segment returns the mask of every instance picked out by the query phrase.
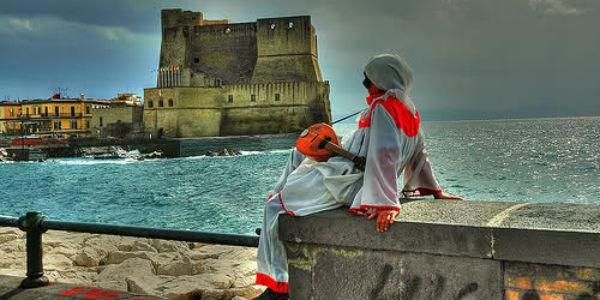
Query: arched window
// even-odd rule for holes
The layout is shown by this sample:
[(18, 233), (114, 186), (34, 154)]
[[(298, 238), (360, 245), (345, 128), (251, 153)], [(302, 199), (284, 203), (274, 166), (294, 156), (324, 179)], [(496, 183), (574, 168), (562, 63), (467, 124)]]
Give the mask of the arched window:
[(162, 99), (160, 99), (158, 103), (158, 107), (164, 107), (164, 103)]
[(173, 99), (169, 99), (168, 101), (168, 105), (169, 107), (173, 107), (174, 104)]
[(153, 101), (148, 101), (148, 108), (153, 108)]

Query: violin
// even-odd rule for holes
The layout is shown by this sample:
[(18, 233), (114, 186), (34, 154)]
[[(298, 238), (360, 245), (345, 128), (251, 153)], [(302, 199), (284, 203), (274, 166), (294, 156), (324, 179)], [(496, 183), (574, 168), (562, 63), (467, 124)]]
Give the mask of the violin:
[(296, 147), (301, 153), (310, 157), (314, 160), (320, 162), (327, 161), (331, 156), (339, 155), (348, 159), (353, 162), (356, 168), (363, 172), (364, 172), (366, 163), (365, 157), (361, 157), (350, 152), (342, 148), (333, 128), (329, 124), (323, 123), (318, 123), (309, 127), (302, 132), (296, 142)]

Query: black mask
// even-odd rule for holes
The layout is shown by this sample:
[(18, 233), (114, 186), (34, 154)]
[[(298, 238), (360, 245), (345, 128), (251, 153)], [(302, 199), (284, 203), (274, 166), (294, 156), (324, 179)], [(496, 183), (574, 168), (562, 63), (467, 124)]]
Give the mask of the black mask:
[(362, 82), (363, 86), (367, 89), (369, 89), (370, 86), (372, 82), (371, 81), (366, 75), (366, 74), (362, 73), (364, 74), (364, 80)]

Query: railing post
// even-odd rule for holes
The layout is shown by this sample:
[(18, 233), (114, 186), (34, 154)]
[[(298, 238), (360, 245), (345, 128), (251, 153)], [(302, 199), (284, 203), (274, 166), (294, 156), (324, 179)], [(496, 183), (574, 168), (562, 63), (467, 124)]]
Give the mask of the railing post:
[(47, 217), (38, 212), (28, 212), (26, 215), (19, 218), (18, 224), (20, 229), (26, 232), (27, 271), (26, 276), (27, 276), (21, 283), (21, 288), (25, 289), (46, 286), (50, 283), (48, 279), (45, 275), (44, 277), (42, 255), (43, 257), (42, 240), (42, 234), (46, 231), (41, 227), (41, 223), (47, 219)]

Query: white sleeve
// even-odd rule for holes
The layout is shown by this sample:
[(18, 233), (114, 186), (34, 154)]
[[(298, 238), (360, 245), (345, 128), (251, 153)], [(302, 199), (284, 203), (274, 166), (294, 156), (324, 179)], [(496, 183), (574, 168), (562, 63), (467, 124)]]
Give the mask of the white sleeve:
[(369, 133), (368, 148), (361, 197), (360, 209), (400, 210), (400, 204), (398, 198), (398, 193), (397, 180), (400, 161), (401, 147), (400, 143), (399, 130), (392, 118), (383, 106), (376, 104), (372, 112)]
[(417, 195), (421, 196), (428, 195), (441, 191), (441, 189), (433, 173), (431, 164), (427, 157), (424, 140), (424, 137), (420, 134), (418, 143), (412, 158), (404, 169), (404, 184), (403, 193), (406, 195)]

